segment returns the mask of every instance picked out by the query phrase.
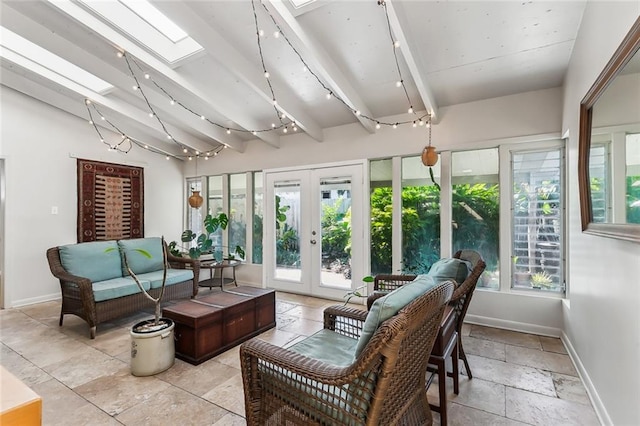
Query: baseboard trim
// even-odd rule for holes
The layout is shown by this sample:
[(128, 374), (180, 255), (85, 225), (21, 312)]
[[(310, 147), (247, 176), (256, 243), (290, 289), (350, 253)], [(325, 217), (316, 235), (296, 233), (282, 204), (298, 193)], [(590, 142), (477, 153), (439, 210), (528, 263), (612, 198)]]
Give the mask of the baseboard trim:
[(562, 332), (559, 328), (543, 326), (534, 324), (513, 321), (496, 318), (480, 316), (467, 313), (465, 317), (465, 322), (472, 324), (480, 325), (504, 329), (514, 331), (552, 337), (560, 337)]
[(12, 301), (10, 307), (13, 308), (17, 308), (34, 304), (51, 301), (58, 300), (62, 299), (60, 293), (52, 293), (54, 294), (45, 295), (32, 298), (23, 299)]
[(601, 424), (605, 426), (613, 426), (613, 423), (600, 397), (577, 353), (571, 342), (565, 332), (563, 331), (560, 337), (583, 383), (589, 398)]

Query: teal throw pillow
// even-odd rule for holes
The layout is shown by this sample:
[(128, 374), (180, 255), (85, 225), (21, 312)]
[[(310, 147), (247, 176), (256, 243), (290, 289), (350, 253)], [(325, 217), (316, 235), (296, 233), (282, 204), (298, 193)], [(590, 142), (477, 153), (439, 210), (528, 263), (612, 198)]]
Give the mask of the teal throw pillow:
[(461, 284), (468, 276), (472, 268), (471, 263), (467, 261), (455, 258), (444, 258), (446, 259), (441, 259), (432, 265), (427, 275), (430, 276), (438, 283), (448, 280), (454, 280), (457, 286)]
[(364, 349), (376, 330), (383, 322), (397, 314), (400, 310), (412, 301), (426, 292), (439, 283), (427, 275), (421, 275), (411, 282), (400, 287), (383, 297), (376, 300), (373, 304), (364, 322), (362, 332), (356, 347), (355, 355), (356, 359)]

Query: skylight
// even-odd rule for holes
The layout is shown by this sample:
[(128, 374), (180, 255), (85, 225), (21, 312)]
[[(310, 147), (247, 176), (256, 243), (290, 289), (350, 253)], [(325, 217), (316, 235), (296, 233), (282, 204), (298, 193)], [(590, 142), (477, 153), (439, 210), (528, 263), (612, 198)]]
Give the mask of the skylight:
[(97, 93), (102, 94), (114, 88), (112, 85), (96, 76), (77, 66), (5, 28), (0, 26), (0, 44), (3, 48), (0, 52), (1, 56), (50, 80), (59, 82), (61, 78), (65, 80), (74, 82)]
[(150, 25), (167, 37), (175, 44), (189, 35), (146, 0), (118, 0), (122, 3)]
[(294, 7), (296, 8), (300, 8), (305, 6), (309, 4), (314, 2), (316, 0), (289, 0)]
[[(172, 63), (191, 55), (203, 49), (197, 42), (159, 10), (146, 0), (79, 0), (80, 3), (99, 17), (163, 58), (168, 62)], [(55, 6), (60, 0), (48, 0)]]

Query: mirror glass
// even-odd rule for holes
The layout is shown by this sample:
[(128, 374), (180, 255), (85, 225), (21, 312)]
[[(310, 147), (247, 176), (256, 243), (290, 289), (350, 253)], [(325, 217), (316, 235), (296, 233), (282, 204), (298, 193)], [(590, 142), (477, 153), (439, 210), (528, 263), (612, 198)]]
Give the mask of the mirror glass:
[(634, 56), (614, 78), (592, 107), (592, 129), (589, 156), (589, 177), (592, 206), (592, 222), (597, 223), (640, 224), (640, 53), (636, 52)]
[(580, 200), (583, 232), (614, 238), (640, 242), (640, 52), (640, 19), (639, 17), (581, 103), (580, 108), (580, 123), (578, 176), (580, 188)]

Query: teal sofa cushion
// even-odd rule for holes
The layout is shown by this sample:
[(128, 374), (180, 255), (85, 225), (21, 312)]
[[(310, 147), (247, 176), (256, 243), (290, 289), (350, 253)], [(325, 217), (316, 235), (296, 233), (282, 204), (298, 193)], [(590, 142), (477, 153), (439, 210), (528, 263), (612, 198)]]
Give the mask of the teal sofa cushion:
[[(108, 280), (92, 283), (95, 303), (96, 302), (113, 299), (138, 293), (140, 290), (132, 277), (121, 277)], [(149, 281), (141, 281), (144, 289), (149, 291), (150, 285)]]
[(439, 283), (428, 275), (420, 275), (415, 280), (396, 289), (385, 296), (378, 299), (374, 302), (365, 320), (361, 334), (356, 347), (355, 357), (358, 357), (364, 349), (376, 330), (383, 322), (397, 314), (406, 305)]
[(288, 348), (293, 351), (310, 358), (322, 361), (326, 363), (341, 367), (347, 366), (353, 364), (355, 350), (358, 340), (346, 336), (335, 332), (331, 330), (323, 329)]
[(87, 278), (93, 282), (97, 282), (122, 277), (122, 268), (120, 255), (116, 241), (97, 241), (66, 245), (59, 247), (59, 252), (61, 263), (65, 270), (69, 273), (76, 276)]
[(448, 280), (454, 280), (458, 286), (466, 279), (472, 269), (472, 266), (470, 262), (455, 258), (445, 258), (439, 260), (432, 265), (427, 275), (432, 277), (438, 283)]
[[(161, 270), (163, 269), (162, 239), (158, 237), (136, 239), (119, 240), (118, 244), (122, 253), (122, 256), (126, 256), (130, 268), (136, 275)], [(129, 274), (127, 270), (123, 258), (122, 265), (122, 276), (128, 276)], [(150, 259), (138, 251), (140, 249), (145, 251), (152, 255)]]
[[(172, 285), (193, 279), (193, 271), (184, 269), (167, 269), (166, 287)], [(139, 279), (149, 281), (151, 288), (159, 288), (162, 286), (163, 270), (158, 271), (150, 272), (144, 274), (136, 275)]]

